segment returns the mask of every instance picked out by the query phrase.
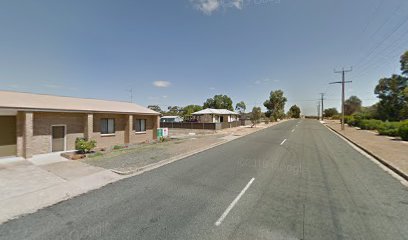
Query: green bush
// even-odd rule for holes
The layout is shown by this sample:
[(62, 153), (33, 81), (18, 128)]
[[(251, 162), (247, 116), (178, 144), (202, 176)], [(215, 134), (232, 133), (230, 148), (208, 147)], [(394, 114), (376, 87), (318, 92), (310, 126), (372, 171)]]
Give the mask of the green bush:
[[(346, 124), (348, 124), (350, 126), (356, 126), (356, 119), (352, 116), (346, 116), (344, 117), (345, 123)], [(340, 121), (341, 123), (341, 119), (340, 117)]]
[(383, 122), (377, 129), (380, 135), (392, 136), (393, 137), (399, 136), (399, 129), (401, 125), (401, 122)]
[(123, 148), (123, 146), (117, 145), (113, 146), (114, 151), (115, 150), (118, 150)]
[(368, 130), (375, 130), (379, 129), (379, 127), (384, 123), (380, 120), (370, 119), (371, 120), (364, 119), (359, 122), (357, 126), (361, 128), (361, 129)]
[(399, 136), (403, 139), (401, 140), (408, 141), (408, 120), (401, 123), (401, 124), (398, 131), (399, 132)]
[(75, 149), (81, 153), (89, 153), (92, 149), (96, 147), (96, 141), (94, 140), (88, 140), (84, 138), (77, 138), (75, 142)]

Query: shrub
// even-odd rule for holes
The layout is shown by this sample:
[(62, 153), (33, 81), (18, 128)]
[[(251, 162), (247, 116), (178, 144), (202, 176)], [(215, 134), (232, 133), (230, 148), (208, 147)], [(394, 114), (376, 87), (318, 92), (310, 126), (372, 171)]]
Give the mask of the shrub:
[(383, 122), (377, 129), (380, 135), (392, 136), (393, 137), (399, 136), (399, 127), (401, 126), (401, 122)]
[[(344, 117), (345, 123), (346, 124), (351, 125), (351, 124), (354, 120), (355, 119), (351, 116), (346, 116)], [(340, 123), (342, 121), (341, 116), (339, 116), (340, 118)]]
[(270, 119), (269, 118), (265, 118), (265, 122), (264, 120), (265, 124), (269, 124), (270, 123)]
[(359, 122), (357, 126), (358, 126), (362, 129), (367, 130), (376, 130), (384, 123), (380, 120), (370, 119), (371, 120), (364, 119)]
[(399, 136), (403, 139), (401, 140), (408, 141), (408, 121), (404, 121), (400, 126), (398, 132), (399, 132)]
[(116, 145), (112, 147), (114, 148), (112, 149), (117, 150), (121, 149), (124, 147), (117, 145)]
[(90, 140), (83, 138), (77, 138), (75, 142), (75, 149), (81, 153), (89, 153), (92, 149), (96, 147), (96, 141), (94, 140)]

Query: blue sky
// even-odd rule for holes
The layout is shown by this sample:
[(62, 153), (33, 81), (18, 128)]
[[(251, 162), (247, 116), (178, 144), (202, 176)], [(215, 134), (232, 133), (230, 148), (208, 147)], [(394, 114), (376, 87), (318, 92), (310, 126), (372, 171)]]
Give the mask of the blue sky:
[(157, 104), (164, 108), (169, 105), (201, 104), (208, 98), (216, 94), (226, 94), (232, 97), (234, 103), (244, 100), (249, 108), (263, 103), (271, 90), (283, 89), (288, 99), (287, 108), (294, 104), (299, 105), (305, 114), (315, 114), (319, 93), (326, 92), (326, 107), (340, 107), (340, 85), (328, 85), (332, 81), (340, 81), (341, 75), (332, 73), (334, 69), (353, 66), (353, 72), (346, 76), (354, 82), (347, 86), (347, 96), (356, 95), (363, 99), (364, 106), (376, 102), (373, 90), (379, 78), (399, 72), (399, 55), (408, 48), (408, 2), (401, 0), (219, 0), (195, 0), (115, 1), (111, 0), (79, 1), (28, 1), (2, 0), (0, 4), (0, 89), (9, 90), (128, 101), (130, 97), (129, 89), (133, 88), (134, 102), (142, 105)]

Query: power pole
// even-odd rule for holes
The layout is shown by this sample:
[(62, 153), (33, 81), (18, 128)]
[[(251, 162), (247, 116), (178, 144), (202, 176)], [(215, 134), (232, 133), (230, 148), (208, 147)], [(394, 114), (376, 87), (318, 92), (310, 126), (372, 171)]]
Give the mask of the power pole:
[(325, 93), (320, 93), (321, 97), (321, 119), (323, 122), (324, 118), (324, 97)]
[(320, 117), (320, 101), (318, 101), (317, 106), (317, 118), (319, 121)]
[(346, 71), (343, 67), (341, 71), (336, 71), (335, 69), (334, 73), (341, 73), (342, 75), (342, 81), (340, 82), (332, 82), (329, 84), (338, 84), (338, 83), (342, 84), (342, 117), (341, 126), (341, 130), (344, 130), (344, 112), (345, 94), (345, 83), (350, 83), (353, 81), (345, 81), (345, 73), (347, 72), (351, 72), (352, 70), (352, 68), (351, 68), (347, 70)]

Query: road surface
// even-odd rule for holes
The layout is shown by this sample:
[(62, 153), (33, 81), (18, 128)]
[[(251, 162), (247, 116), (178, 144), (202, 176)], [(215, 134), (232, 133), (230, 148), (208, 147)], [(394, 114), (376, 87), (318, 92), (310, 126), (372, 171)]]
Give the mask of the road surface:
[(12, 240), (31, 239), (235, 239), (379, 239), (408, 239), (408, 189), (398, 181), (315, 120), (291, 120), (146, 173), (120, 181), (89, 193), (47, 208), (21, 218), (0, 225), (0, 239)]

